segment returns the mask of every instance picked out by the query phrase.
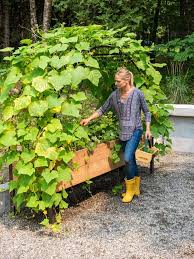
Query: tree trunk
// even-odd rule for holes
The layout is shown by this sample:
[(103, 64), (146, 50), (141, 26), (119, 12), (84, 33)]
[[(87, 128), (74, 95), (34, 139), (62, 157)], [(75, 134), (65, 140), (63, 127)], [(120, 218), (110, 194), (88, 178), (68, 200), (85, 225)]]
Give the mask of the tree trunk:
[(46, 33), (47, 32), (50, 26), (51, 18), (52, 2), (52, 0), (45, 0), (44, 5), (43, 20), (43, 29)]
[(32, 38), (35, 43), (36, 40), (36, 31), (38, 27), (37, 20), (36, 11), (36, 7), (35, 0), (29, 0), (30, 2), (30, 16), (31, 26), (32, 34)]
[(152, 36), (151, 38), (152, 42), (156, 42), (157, 29), (158, 27), (159, 15), (161, 7), (161, 0), (158, 0), (156, 10), (155, 9), (154, 22), (153, 27)]
[(4, 35), (3, 46), (4, 48), (9, 46), (10, 44), (10, 5), (9, 0), (4, 0), (3, 3), (3, 11), (4, 9), (3, 13), (4, 15), (3, 14), (4, 20)]

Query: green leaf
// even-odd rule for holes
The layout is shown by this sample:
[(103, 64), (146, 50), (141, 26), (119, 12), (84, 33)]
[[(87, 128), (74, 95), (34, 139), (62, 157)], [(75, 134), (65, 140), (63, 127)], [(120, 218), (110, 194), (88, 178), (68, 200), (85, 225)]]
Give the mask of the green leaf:
[(7, 48), (0, 49), (0, 52), (10, 52), (14, 50), (14, 48), (10, 47), (5, 47)]
[(22, 96), (18, 98), (17, 97), (14, 101), (15, 107), (16, 110), (20, 110), (26, 108), (30, 105), (31, 101), (31, 96)]
[(62, 107), (61, 111), (63, 115), (71, 116), (76, 117), (80, 117), (79, 111), (76, 104), (71, 103), (67, 102), (64, 102), (62, 106)]
[(41, 76), (39, 76), (35, 78), (32, 80), (32, 85), (37, 91), (41, 93), (50, 88), (48, 82), (49, 81)]
[[(39, 223), (44, 226), (48, 226), (49, 224), (49, 219), (47, 218), (45, 219), (41, 222)], [(42, 210), (44, 210), (43, 208)]]
[(4, 133), (0, 138), (0, 144), (5, 145), (3, 146), (8, 147), (13, 146), (18, 144), (18, 142), (15, 136), (16, 134), (17, 133), (13, 130), (9, 130), (5, 132)]
[(47, 99), (48, 105), (49, 108), (53, 108), (59, 106), (60, 106), (63, 101), (63, 98), (58, 98), (57, 95), (53, 95), (55, 94), (47, 96), (46, 101)]
[(74, 152), (70, 151), (66, 151), (64, 150), (60, 152), (59, 157), (59, 158), (63, 159), (64, 162), (67, 163), (71, 160), (72, 160), (75, 155)]
[(153, 80), (154, 83), (158, 85), (159, 85), (160, 81), (161, 81), (162, 77), (159, 71), (156, 70), (152, 67), (148, 67), (150, 68), (146, 69), (146, 74), (152, 76)]
[(29, 190), (29, 186), (21, 186), (21, 184), (17, 190), (17, 194), (19, 194), (27, 192)]
[(57, 167), (58, 175), (57, 181), (59, 182), (63, 181), (67, 181), (68, 182), (72, 180), (72, 171), (69, 167), (63, 166), (59, 166)]
[(31, 161), (35, 156), (35, 152), (32, 150), (27, 150), (25, 151), (24, 151), (21, 153), (21, 157), (23, 160), (25, 164)]
[(86, 50), (89, 50), (90, 48), (90, 44), (87, 42), (81, 42), (77, 44), (76, 43), (75, 48), (80, 51)]
[(71, 95), (70, 95), (76, 102), (77, 100), (77, 102), (86, 100), (87, 98), (84, 92), (78, 92), (78, 93)]
[(28, 175), (30, 176), (34, 174), (35, 172), (35, 168), (34, 170), (33, 165), (32, 163), (24, 164), (23, 162), (19, 161), (16, 166), (16, 170), (17, 170), (19, 175)]
[(23, 193), (19, 194), (18, 194), (14, 196), (13, 201), (16, 205), (18, 209), (19, 208), (21, 208), (19, 207), (23, 204), (21, 203), (24, 203), (25, 199), (25, 197)]
[(32, 39), (22, 39), (20, 42), (21, 44), (30, 45), (32, 44)]
[(35, 154), (36, 152), (38, 156), (42, 156), (46, 158), (49, 158), (51, 160), (57, 160), (58, 154), (56, 147), (49, 147), (48, 144), (42, 143), (37, 143), (36, 147), (35, 148)]
[(19, 153), (16, 151), (12, 151), (8, 153), (6, 157), (6, 163), (9, 165), (13, 163), (14, 162), (19, 160)]
[(48, 166), (48, 162), (46, 158), (44, 157), (39, 157), (35, 160), (34, 165), (35, 168), (40, 167), (47, 167)]
[(7, 86), (14, 84), (15, 84), (19, 81), (22, 76), (22, 75), (19, 68), (14, 66), (13, 66), (8, 74), (7, 77), (4, 82), (4, 85)]
[(66, 202), (62, 200), (59, 205), (60, 209), (64, 209), (68, 208), (68, 203), (66, 203)]
[(12, 106), (6, 106), (2, 113), (3, 115), (3, 117), (4, 121), (5, 121), (11, 118), (14, 114), (14, 110)]
[(42, 69), (44, 70), (47, 66), (50, 61), (50, 58), (47, 56), (40, 56), (39, 62), (38, 66)]
[(36, 208), (38, 205), (38, 201), (37, 196), (31, 196), (26, 204), (27, 207), (32, 208)]
[(64, 87), (65, 83), (69, 83), (69, 81), (65, 81), (65, 80), (64, 76), (57, 73), (57, 72), (53, 72), (55, 73), (52, 73), (52, 77), (51, 75), (48, 80), (49, 80), (49, 81), (53, 86), (56, 91), (59, 91), (60, 90)]
[(99, 65), (97, 60), (91, 57), (89, 57), (88, 60), (86, 60), (84, 61), (85, 65), (90, 67), (99, 68)]
[(29, 141), (27, 140), (35, 141), (39, 131), (38, 128), (34, 127), (31, 127), (27, 129), (27, 133), (24, 138), (24, 140), (26, 140)]
[(46, 193), (50, 195), (51, 197), (56, 191), (57, 182), (52, 182), (54, 183), (43, 185), (41, 186), (41, 190)]
[(59, 119), (52, 119), (50, 124), (47, 125), (47, 130), (53, 133), (58, 130), (61, 131), (63, 128), (61, 123)]
[[(50, 169), (45, 169), (42, 174), (42, 176), (45, 180), (48, 185), (52, 180), (57, 178), (58, 176), (58, 172), (54, 170), (52, 171), (48, 170)], [(48, 191), (47, 193), (49, 194)]]
[(76, 35), (75, 37), (71, 37), (69, 38), (63, 37), (58, 40), (62, 43), (74, 43), (78, 41), (78, 37)]
[(62, 192), (62, 196), (65, 200), (68, 196), (68, 195), (67, 191), (63, 189)]
[(17, 189), (18, 185), (18, 181), (16, 180), (12, 181), (10, 181), (9, 184), (9, 192), (11, 192), (15, 189)]
[(48, 105), (47, 101), (39, 100), (41, 101), (36, 101), (31, 103), (28, 108), (30, 115), (33, 116), (39, 117), (43, 116), (43, 115), (48, 109)]
[(75, 69), (73, 69), (71, 73), (72, 73), (72, 83), (73, 85), (77, 85), (82, 82), (82, 80), (86, 79), (88, 75), (88, 70), (87, 70), (84, 68), (80, 66), (76, 67)]
[(87, 78), (91, 81), (91, 83), (97, 86), (98, 86), (99, 82), (99, 78), (100, 79), (102, 75), (101, 75), (100, 71), (96, 70), (92, 70), (92, 72), (91, 70)]
[(81, 126), (77, 128), (75, 132), (75, 135), (76, 137), (81, 139), (82, 138), (89, 140), (88, 134), (86, 130), (82, 127)]

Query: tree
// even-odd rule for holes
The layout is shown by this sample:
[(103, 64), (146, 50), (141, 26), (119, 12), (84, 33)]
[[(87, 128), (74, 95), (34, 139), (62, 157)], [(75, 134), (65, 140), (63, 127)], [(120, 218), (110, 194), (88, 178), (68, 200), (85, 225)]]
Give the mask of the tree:
[(43, 29), (46, 33), (47, 32), (50, 26), (51, 18), (52, 2), (52, 0), (45, 0), (44, 5), (43, 20)]
[(30, 17), (31, 25), (32, 35), (33, 41), (36, 41), (36, 31), (38, 27), (36, 12), (36, 5), (35, 0), (31, 0), (29, 1), (30, 3)]

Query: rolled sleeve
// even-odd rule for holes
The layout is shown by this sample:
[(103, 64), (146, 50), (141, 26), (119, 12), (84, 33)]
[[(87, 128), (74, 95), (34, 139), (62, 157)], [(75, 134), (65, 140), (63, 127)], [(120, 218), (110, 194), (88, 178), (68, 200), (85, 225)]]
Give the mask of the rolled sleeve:
[(140, 92), (141, 110), (142, 108), (145, 117), (145, 121), (147, 122), (151, 122), (151, 114), (148, 108), (147, 103), (144, 96), (143, 92)]
[(101, 116), (108, 111), (109, 111), (112, 106), (112, 94), (111, 94), (102, 106), (98, 109), (97, 110), (98, 114)]

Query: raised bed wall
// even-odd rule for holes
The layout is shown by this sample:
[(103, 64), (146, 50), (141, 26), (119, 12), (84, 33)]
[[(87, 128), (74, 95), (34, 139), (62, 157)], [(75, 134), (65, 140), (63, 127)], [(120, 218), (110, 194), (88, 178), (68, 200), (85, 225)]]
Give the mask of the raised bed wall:
[(170, 136), (172, 139), (172, 147), (173, 151), (182, 152), (189, 152), (194, 153), (194, 105), (176, 104), (173, 105), (175, 111), (171, 111), (170, 116), (170, 118), (173, 123), (175, 130), (174, 132), (171, 132)]

